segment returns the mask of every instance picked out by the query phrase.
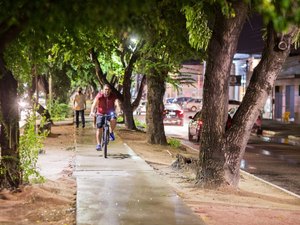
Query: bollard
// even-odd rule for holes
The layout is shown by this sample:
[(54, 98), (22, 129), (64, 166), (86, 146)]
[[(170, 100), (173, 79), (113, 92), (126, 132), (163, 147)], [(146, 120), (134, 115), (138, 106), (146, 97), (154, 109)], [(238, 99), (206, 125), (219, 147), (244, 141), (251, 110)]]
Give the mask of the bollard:
[(283, 121), (283, 122), (287, 122), (288, 124), (290, 116), (290, 112), (285, 112), (282, 117)]

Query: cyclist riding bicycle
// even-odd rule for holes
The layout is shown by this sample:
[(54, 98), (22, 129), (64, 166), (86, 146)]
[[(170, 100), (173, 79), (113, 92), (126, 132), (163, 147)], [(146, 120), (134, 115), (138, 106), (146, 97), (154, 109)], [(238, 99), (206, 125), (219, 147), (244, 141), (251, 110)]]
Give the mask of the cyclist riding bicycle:
[(103, 88), (103, 93), (99, 92), (95, 98), (91, 107), (90, 117), (95, 117), (96, 115), (96, 143), (97, 141), (96, 149), (97, 151), (101, 151), (101, 138), (103, 130), (104, 120), (104, 119), (103, 115), (107, 114), (108, 115), (112, 115), (107, 118), (110, 122), (110, 129), (111, 127), (110, 135), (110, 139), (111, 141), (115, 140), (114, 132), (113, 132), (116, 126), (116, 102), (117, 98), (116, 95), (111, 92), (111, 87), (107, 84), (105, 84)]

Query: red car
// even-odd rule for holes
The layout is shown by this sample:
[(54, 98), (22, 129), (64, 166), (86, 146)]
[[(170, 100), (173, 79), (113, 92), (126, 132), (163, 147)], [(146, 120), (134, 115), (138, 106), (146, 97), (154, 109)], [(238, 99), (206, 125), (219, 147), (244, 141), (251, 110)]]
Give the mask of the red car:
[[(188, 126), (188, 137), (191, 142), (195, 136), (197, 142), (201, 141), (200, 140), (201, 131), (203, 126), (202, 113), (202, 111), (198, 111), (193, 117), (191, 115), (189, 118), (190, 120)], [(258, 116), (258, 117), (253, 127), (253, 132), (257, 133), (258, 135), (262, 134), (262, 129), (261, 127), (262, 123), (261, 116)], [(232, 117), (236, 111), (238, 109), (236, 108), (231, 108), (228, 113), (228, 118), (227, 120), (225, 130), (229, 129), (232, 123)]]
[(163, 114), (164, 118), (163, 120), (164, 124), (174, 124), (178, 125), (183, 126), (184, 122), (184, 114), (183, 110), (180, 105), (173, 103), (169, 104), (165, 104), (164, 109), (164, 110)]

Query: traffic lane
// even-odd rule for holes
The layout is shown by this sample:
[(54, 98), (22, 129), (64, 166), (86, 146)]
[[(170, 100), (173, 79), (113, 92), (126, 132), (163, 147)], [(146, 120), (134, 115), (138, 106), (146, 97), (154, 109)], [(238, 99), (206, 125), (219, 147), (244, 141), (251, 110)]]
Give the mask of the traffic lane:
[(286, 145), (282, 144), (274, 143), (257, 143), (253, 144), (247, 145), (245, 153), (243, 159), (241, 163), (241, 169), (276, 185), (299, 195), (300, 195), (300, 152), (297, 146)]

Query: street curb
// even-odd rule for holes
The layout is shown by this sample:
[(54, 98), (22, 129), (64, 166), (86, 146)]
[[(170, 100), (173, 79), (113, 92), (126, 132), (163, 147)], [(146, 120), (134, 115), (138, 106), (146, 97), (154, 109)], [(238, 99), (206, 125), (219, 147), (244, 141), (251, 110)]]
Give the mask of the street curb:
[(263, 178), (260, 178), (254, 175), (242, 170), (240, 170), (240, 172), (245, 174), (257, 180), (269, 185), (282, 191), (288, 194), (298, 198), (300, 199), (300, 195), (298, 195), (292, 192), (278, 186), (262, 179)]
[[(263, 130), (263, 135), (266, 135), (275, 136), (275, 135), (280, 133), (281, 132), (277, 132), (269, 130)], [(298, 136), (290, 135), (289, 134), (287, 138), (291, 140), (298, 141), (300, 141), (300, 137)]]
[(73, 118), (72, 120), (70, 119), (65, 119), (67, 120), (58, 121), (54, 121), (53, 124), (55, 126), (66, 125), (70, 125), (74, 124)]
[(295, 140), (296, 141), (300, 141), (300, 137), (292, 135), (288, 135), (288, 139)]
[(263, 135), (275, 135), (280, 132), (277, 132), (269, 130), (263, 130), (262, 134), (263, 132)]

